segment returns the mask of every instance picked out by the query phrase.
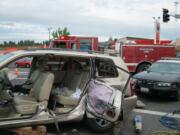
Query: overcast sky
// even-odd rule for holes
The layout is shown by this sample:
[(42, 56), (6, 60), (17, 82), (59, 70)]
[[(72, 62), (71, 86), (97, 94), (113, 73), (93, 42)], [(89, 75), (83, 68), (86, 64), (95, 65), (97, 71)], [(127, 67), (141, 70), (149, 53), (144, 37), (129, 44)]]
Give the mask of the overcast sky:
[[(132, 36), (148, 38), (154, 38), (154, 21), (152, 17), (156, 17), (160, 16), (161, 28), (161, 39), (175, 39), (180, 36), (180, 18), (177, 22), (173, 17), (167, 24), (162, 23), (162, 8), (168, 8), (172, 14), (175, 10), (174, 5), (174, 0), (131, 0), (67, 0), (0, 0), (0, 42), (2, 42), (5, 40), (10, 40), (15, 41), (28, 39), (41, 41), (44, 40), (48, 40), (48, 32), (47, 28), (51, 26), (54, 30), (60, 27), (62, 28), (66, 26), (70, 31), (72, 35), (79, 35), (98, 36), (102, 41), (109, 37), (118, 37)], [(178, 13), (180, 13), (180, 3), (178, 9)]]

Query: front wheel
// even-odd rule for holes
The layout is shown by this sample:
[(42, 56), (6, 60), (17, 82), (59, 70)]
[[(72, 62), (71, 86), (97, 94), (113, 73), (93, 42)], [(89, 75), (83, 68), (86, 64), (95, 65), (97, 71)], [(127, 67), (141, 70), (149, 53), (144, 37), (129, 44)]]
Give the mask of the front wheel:
[(113, 127), (113, 123), (110, 122), (99, 118), (94, 119), (90, 118), (86, 118), (86, 122), (90, 129), (94, 131), (94, 132), (101, 133), (107, 132), (111, 130)]

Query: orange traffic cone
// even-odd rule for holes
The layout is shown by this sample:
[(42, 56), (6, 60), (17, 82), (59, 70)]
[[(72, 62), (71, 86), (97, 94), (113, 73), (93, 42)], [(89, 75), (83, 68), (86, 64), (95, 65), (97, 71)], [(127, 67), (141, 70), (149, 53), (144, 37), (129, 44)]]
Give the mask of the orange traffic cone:
[(19, 72), (18, 68), (15, 68), (15, 74), (18, 75), (19, 73)]

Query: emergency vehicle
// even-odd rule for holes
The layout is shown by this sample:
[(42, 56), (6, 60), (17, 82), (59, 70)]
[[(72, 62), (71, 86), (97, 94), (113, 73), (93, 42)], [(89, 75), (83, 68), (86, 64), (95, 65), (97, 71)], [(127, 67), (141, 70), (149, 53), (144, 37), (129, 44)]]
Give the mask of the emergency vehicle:
[(89, 37), (73, 36), (60, 36), (59, 38), (52, 41), (50, 45), (50, 48), (61, 48), (72, 49), (76, 49), (84, 51), (88, 51), (90, 50), (94, 51), (98, 51), (98, 37)]
[(176, 53), (175, 46), (171, 45), (169, 45), (171, 41), (169, 40), (164, 40), (159, 42), (159, 44), (154, 44), (154, 40), (152, 39), (147, 39), (137, 38), (127, 37), (117, 41), (115, 45), (115, 50), (118, 55), (122, 57), (126, 64), (130, 72), (135, 72), (133, 73), (140, 72), (146, 69), (154, 62), (162, 58), (163, 57), (176, 57)]

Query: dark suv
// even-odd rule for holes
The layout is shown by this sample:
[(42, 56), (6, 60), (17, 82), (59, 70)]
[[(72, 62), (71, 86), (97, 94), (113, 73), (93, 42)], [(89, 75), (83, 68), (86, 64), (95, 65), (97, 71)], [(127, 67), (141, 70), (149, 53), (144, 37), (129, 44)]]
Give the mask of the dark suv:
[(172, 96), (176, 99), (174, 100), (180, 100), (180, 59), (176, 58), (166, 58), (156, 62), (146, 71), (134, 75), (135, 89), (137, 93), (142, 93), (155, 94), (163, 94), (168, 96)]

